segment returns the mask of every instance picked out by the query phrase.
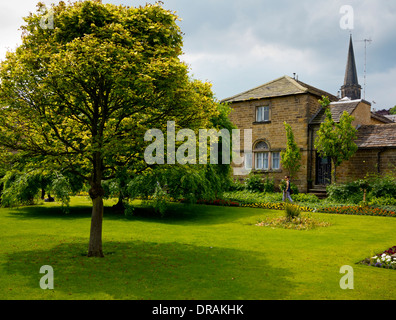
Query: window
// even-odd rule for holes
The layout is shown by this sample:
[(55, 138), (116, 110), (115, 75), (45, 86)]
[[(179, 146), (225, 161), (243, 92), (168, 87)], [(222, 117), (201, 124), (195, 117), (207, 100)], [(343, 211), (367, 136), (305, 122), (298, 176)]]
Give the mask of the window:
[(270, 110), (269, 106), (261, 106), (256, 108), (256, 122), (265, 122), (270, 121)]
[(280, 152), (273, 152), (272, 155), (272, 169), (276, 169), (274, 170), (280, 169)]
[(266, 141), (260, 141), (255, 144), (253, 149), (254, 155), (253, 160), (254, 158), (254, 170), (278, 170), (282, 167), (280, 163), (281, 157), (280, 152), (272, 152)]
[(269, 149), (268, 145), (265, 141), (261, 141), (256, 144), (254, 149), (259, 152), (262, 151), (269, 151)]
[(245, 160), (244, 162), (246, 171), (247, 170), (251, 170), (253, 168), (252, 163), (252, 153), (245, 153)]
[(255, 161), (256, 167), (254, 167), (258, 170), (268, 170), (269, 168), (268, 155), (270, 154), (267, 152), (263, 153), (263, 152), (259, 153), (256, 153), (256, 163)]

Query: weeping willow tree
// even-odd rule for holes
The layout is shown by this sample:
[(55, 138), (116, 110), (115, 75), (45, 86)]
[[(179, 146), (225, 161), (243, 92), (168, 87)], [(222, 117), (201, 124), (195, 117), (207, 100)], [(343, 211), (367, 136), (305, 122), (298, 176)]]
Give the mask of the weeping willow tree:
[(57, 171), (38, 169), (27, 166), (21, 170), (14, 169), (7, 172), (0, 181), (3, 186), (1, 197), (1, 204), (5, 207), (12, 207), (22, 205), (30, 205), (35, 203), (40, 197), (43, 201), (47, 194), (49, 200), (53, 195), (62, 206), (62, 210), (67, 213), (69, 209), (70, 199), (71, 194), (77, 191), (82, 185), (73, 180), (74, 184), (72, 184), (67, 176)]

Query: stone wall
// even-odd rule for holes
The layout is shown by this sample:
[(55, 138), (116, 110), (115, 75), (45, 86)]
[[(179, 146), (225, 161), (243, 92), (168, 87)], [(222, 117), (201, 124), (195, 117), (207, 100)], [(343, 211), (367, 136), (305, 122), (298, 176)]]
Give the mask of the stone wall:
[(363, 101), (358, 104), (358, 105), (351, 115), (355, 118), (353, 122), (352, 123), (353, 126), (362, 125), (367, 125), (372, 124), (371, 111), (371, 106)]
[[(307, 192), (308, 186), (307, 181), (307, 177), (309, 169), (309, 158), (308, 143), (309, 137), (308, 124), (313, 115), (319, 110), (320, 106), (318, 102), (319, 98), (308, 94), (279, 97), (269, 99), (255, 100), (234, 103), (232, 106), (233, 110), (230, 115), (230, 119), (240, 130), (247, 129), (252, 129), (252, 137), (253, 145), (260, 140), (265, 140), (270, 147), (270, 151), (279, 152), (286, 148), (286, 134), (284, 121), (291, 125), (297, 145), (299, 146), (302, 154), (301, 168), (293, 179), (293, 181), (298, 187), (301, 192)], [(254, 173), (259, 174), (266, 178), (274, 179), (277, 186), (287, 173), (282, 167), (280, 170), (258, 171)], [(256, 107), (261, 106), (270, 106), (270, 121), (263, 123), (256, 123)], [(244, 150), (243, 132), (241, 130), (241, 150)]]
[(355, 155), (349, 160), (342, 163), (337, 169), (337, 182), (342, 183), (362, 179), (371, 174), (379, 174), (383, 175), (387, 174), (396, 175), (396, 149), (381, 149), (359, 149)]
[(382, 153), (380, 153), (380, 165), (379, 170), (381, 174), (390, 174), (394, 176), (396, 176), (396, 149), (384, 149)]

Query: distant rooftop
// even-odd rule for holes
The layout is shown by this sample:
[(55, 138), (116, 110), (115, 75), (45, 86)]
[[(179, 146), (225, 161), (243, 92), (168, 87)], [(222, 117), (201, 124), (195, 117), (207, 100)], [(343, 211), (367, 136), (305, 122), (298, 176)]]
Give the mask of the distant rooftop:
[[(338, 122), (339, 122), (340, 119), (344, 111), (347, 111), (350, 116), (362, 100), (361, 99), (355, 100), (351, 100), (347, 98), (343, 99), (336, 102), (332, 102), (330, 105), (330, 109), (332, 116), (333, 121)], [(325, 119), (325, 108), (321, 108), (319, 112), (314, 117), (311, 121), (310, 124), (321, 124)]]
[[(332, 116), (333, 121), (338, 123), (344, 111), (347, 111), (350, 116), (358, 105), (362, 102), (366, 104), (371, 105), (368, 101), (361, 99), (352, 100), (348, 98), (344, 98), (335, 102), (331, 102), (330, 109)], [(321, 108), (319, 112), (314, 116), (310, 123), (311, 124), (321, 124), (325, 119), (325, 108)], [(391, 120), (383, 116), (371, 112), (371, 117), (375, 119), (384, 123), (392, 123)]]
[(323, 96), (328, 96), (330, 100), (334, 101), (338, 99), (337, 97), (329, 93), (304, 83), (288, 76), (284, 76), (279, 78), (254, 88), (249, 90), (225, 99), (221, 102), (238, 102), (261, 99), (285, 96), (302, 94), (306, 93), (310, 93), (320, 98)]
[(396, 122), (396, 115), (385, 115), (383, 116), (389, 119), (394, 122)]

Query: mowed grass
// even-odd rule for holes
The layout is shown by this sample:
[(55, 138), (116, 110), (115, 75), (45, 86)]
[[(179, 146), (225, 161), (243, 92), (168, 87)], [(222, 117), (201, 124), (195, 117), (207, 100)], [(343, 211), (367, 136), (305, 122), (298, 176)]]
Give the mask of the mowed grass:
[[(229, 207), (172, 205), (172, 214), (165, 218), (125, 217), (106, 208), (103, 227), (103, 243), (105, 258), (86, 258), (90, 224), (90, 201), (84, 197), (74, 197), (72, 201), (71, 213), (67, 215), (62, 213), (57, 203), (16, 209), (0, 209), (0, 299), (30, 299), (34, 300), (55, 299), (106, 299), (201, 300), (238, 299), (248, 300), (289, 299), (346, 300), (351, 299), (396, 299), (396, 270), (381, 269), (358, 264), (362, 259), (396, 245), (396, 218), (318, 214), (310, 216), (332, 223), (330, 227), (304, 231), (259, 227), (254, 224), (263, 218), (281, 216), (282, 211)], [(51, 265), (54, 271), (54, 290), (44, 290), (40, 288), (40, 268), (44, 265)], [(344, 274), (340, 274), (340, 268), (346, 264), (354, 268), (354, 290), (342, 290), (339, 283)], [(107, 201), (105, 205), (110, 206), (115, 202)]]

